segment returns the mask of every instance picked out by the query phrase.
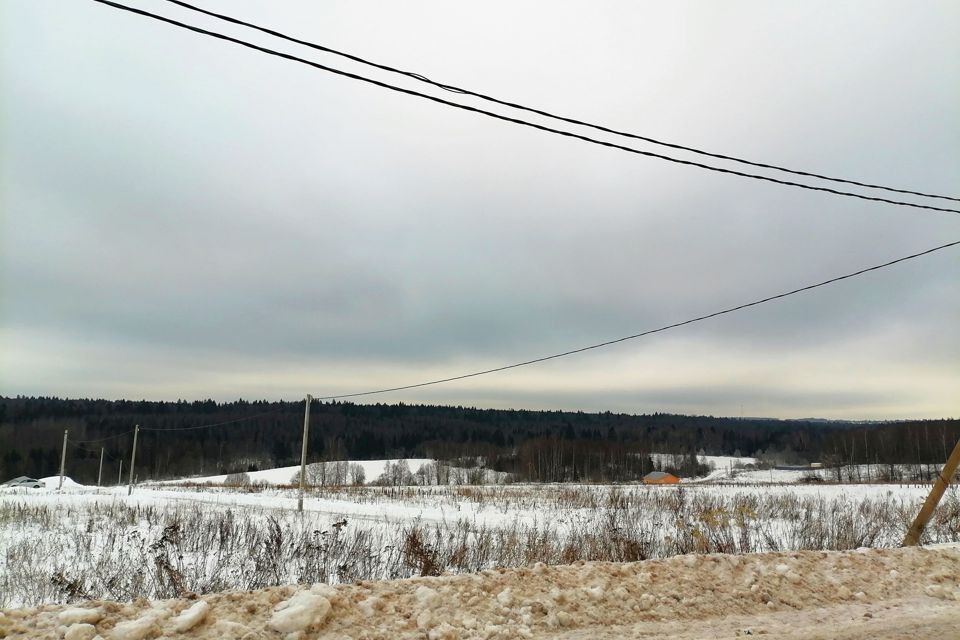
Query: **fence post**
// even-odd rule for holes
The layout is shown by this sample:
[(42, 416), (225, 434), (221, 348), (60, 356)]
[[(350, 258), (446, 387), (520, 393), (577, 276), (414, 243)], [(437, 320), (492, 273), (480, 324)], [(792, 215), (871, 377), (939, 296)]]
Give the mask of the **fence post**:
[(308, 393), (305, 399), (305, 409), (302, 441), (301, 464), (298, 503), (298, 511), (302, 513), (305, 487), (305, 471), (307, 452), (309, 424), (310, 418), (310, 408), (312, 401), (312, 396)]
[(960, 464), (960, 439), (956, 445), (935, 482), (919, 513), (913, 522), (903, 541), (902, 546), (914, 546), (918, 545), (923, 532), (926, 526), (942, 497), (949, 483)]

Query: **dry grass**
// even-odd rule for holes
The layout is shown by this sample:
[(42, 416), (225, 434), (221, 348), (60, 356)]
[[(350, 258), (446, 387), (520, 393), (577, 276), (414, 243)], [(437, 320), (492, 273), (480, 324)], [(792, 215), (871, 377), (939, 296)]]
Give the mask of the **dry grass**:
[[(161, 598), (234, 589), (247, 590), (285, 583), (346, 582), (473, 571), (496, 567), (568, 563), (584, 560), (630, 561), (690, 553), (741, 553), (772, 550), (849, 549), (867, 546), (897, 546), (918, 505), (913, 500), (898, 499), (891, 493), (860, 499), (745, 490), (732, 495), (679, 488), (667, 490), (615, 487), (514, 485), (485, 487), (364, 487), (325, 488), (316, 494), (359, 502), (428, 506), (473, 504), (507, 514), (520, 511), (543, 514), (536, 524), (518, 518), (496, 527), (457, 519), (433, 524), (407, 520), (394, 524), (349, 519), (332, 521), (328, 515), (248, 507), (221, 507), (172, 501), (162, 506), (129, 504), (118, 500), (37, 505), (15, 500), (0, 502), (0, 608), (103, 598), (125, 601), (138, 597)], [(945, 499), (926, 533), (929, 541), (960, 541), (960, 498), (952, 491)]]

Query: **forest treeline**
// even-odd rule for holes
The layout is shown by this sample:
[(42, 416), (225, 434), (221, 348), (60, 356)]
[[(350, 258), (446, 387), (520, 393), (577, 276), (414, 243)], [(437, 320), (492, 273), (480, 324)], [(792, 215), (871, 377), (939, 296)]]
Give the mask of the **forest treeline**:
[[(533, 481), (632, 481), (651, 469), (650, 452), (676, 454), (673, 470), (684, 475), (697, 471), (697, 454), (758, 456), (773, 463), (880, 464), (931, 464), (942, 463), (960, 436), (960, 419), (864, 423), (675, 415), (484, 409), (470, 407), (313, 401), (308, 461), (421, 457), (447, 461), (482, 460), (487, 467)], [(0, 399), (0, 481), (19, 475), (43, 477), (58, 473), (63, 432), (68, 429), (67, 474), (80, 482), (96, 482), (101, 446), (105, 451), (104, 482), (116, 480), (121, 460), (128, 464), (134, 425), (140, 425), (136, 474), (141, 480), (247, 471), (299, 463), (304, 402), (239, 401), (220, 403), (211, 400), (188, 402), (117, 401), (39, 397), (4, 397)]]

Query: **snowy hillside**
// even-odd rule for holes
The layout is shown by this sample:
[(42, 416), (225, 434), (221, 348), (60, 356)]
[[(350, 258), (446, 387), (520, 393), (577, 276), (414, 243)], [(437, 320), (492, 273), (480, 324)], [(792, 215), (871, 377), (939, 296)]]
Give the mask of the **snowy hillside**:
[[(376, 484), (391, 465), (405, 464), (414, 478), (405, 484), (436, 484), (436, 471), (431, 468), (439, 463), (435, 460), (423, 458), (409, 458), (407, 459), (375, 460), (349, 460), (314, 463), (328, 465), (328, 469), (336, 465), (343, 465), (346, 470), (355, 465), (360, 467), (363, 471), (364, 484)], [(487, 469), (472, 469), (441, 464), (444, 479), (450, 484), (485, 483), (503, 483), (508, 474)], [(297, 484), (301, 465), (296, 465), (256, 471), (246, 473), (252, 483), (276, 486)], [(225, 484), (228, 480), (228, 474), (192, 477), (166, 481), (157, 484), (207, 483), (212, 484)], [(417, 482), (417, 475), (429, 471), (429, 475), (421, 482)], [(348, 480), (342, 484), (351, 484)]]
[[(255, 483), (264, 483), (270, 485), (290, 485), (293, 477), (300, 472), (300, 465), (295, 465), (264, 470), (248, 472), (251, 481)], [(346, 461), (350, 464), (359, 464), (364, 470), (366, 483), (372, 483), (384, 473), (387, 465), (398, 462), (398, 460), (371, 460), (367, 461)], [(193, 477), (172, 481), (166, 481), (166, 483), (193, 482), (200, 483), (223, 484), (227, 478), (226, 474), (218, 475)], [(429, 459), (410, 458), (405, 460), (409, 467), (411, 472), (415, 473), (423, 466), (434, 461)]]

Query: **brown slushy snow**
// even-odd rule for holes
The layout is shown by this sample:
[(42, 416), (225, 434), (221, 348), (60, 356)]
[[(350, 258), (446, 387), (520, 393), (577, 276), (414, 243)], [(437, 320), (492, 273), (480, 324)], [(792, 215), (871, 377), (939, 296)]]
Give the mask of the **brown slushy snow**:
[(103, 602), (0, 611), (0, 637), (67, 640), (220, 639), (230, 640), (397, 639), (441, 640), (495, 638), (553, 638), (593, 640), (604, 638), (732, 638), (757, 635), (773, 638), (873, 639), (914, 638), (929, 634), (943, 640), (960, 640), (960, 547), (943, 547), (837, 552), (799, 552), (744, 555), (694, 555), (632, 563), (587, 563), (484, 571), (477, 574), (343, 585), (285, 586), (253, 592), (229, 592), (168, 601), (121, 603)]

